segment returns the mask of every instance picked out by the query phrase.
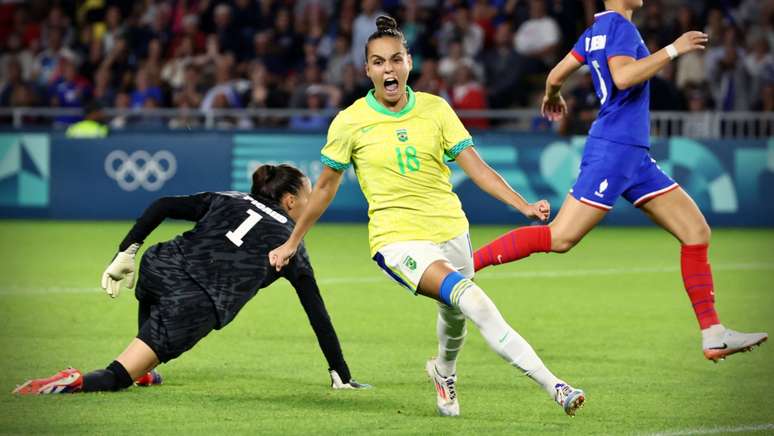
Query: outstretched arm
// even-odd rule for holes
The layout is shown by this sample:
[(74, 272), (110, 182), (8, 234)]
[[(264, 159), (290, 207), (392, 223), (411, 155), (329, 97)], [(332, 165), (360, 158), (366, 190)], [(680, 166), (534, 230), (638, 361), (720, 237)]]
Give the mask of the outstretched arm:
[(340, 185), (343, 172), (335, 170), (327, 166), (323, 166), (323, 170), (316, 183), (311, 195), (306, 209), (301, 217), (296, 224), (292, 233), (286, 242), (269, 253), (269, 258), (270, 264), (280, 271), (291, 259), (308, 230), (312, 227), (327, 208), (334, 197)]
[(162, 197), (153, 202), (143, 213), (137, 220), (119, 246), (119, 251), (124, 251), (134, 243), (142, 244), (147, 237), (167, 218), (178, 219), (192, 221), (197, 221), (202, 218), (209, 208), (211, 197), (209, 193), (195, 194), (197, 195), (186, 196)]
[(116, 298), (120, 292), (121, 284), (130, 289), (134, 286), (135, 272), (134, 258), (141, 245), (150, 233), (162, 223), (164, 219), (169, 218), (197, 221), (203, 217), (209, 208), (211, 196), (208, 192), (190, 196), (164, 197), (153, 202), (141, 215), (120, 244), (118, 252), (101, 277), (101, 286), (111, 298)]
[(303, 274), (291, 281), (317, 338), (320, 347), (327, 361), (330, 370), (335, 370), (345, 384), (351, 379), (351, 374), (343, 355), (337, 335), (326, 308), (315, 279), (311, 274)]
[(518, 193), (495, 171), (484, 161), (473, 147), (468, 147), (458, 154), (455, 160), (476, 185), (489, 194), (506, 204), (518, 210), (528, 218), (546, 221), (550, 215), (550, 206), (547, 201), (541, 200), (533, 204), (529, 203)]
[(707, 34), (697, 31), (691, 31), (685, 33), (671, 44), (644, 58), (637, 60), (629, 56), (615, 56), (608, 59), (608, 64), (613, 81), (618, 89), (623, 90), (649, 80), (662, 68), (672, 60), (680, 55), (697, 50), (704, 50), (708, 39)]

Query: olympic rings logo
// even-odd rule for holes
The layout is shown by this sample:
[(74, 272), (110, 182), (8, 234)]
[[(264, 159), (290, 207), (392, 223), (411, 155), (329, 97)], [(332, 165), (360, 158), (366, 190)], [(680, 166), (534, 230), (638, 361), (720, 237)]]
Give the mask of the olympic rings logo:
[(108, 154), (105, 160), (105, 171), (108, 177), (115, 179), (120, 188), (126, 191), (133, 191), (140, 187), (148, 191), (157, 191), (170, 179), (175, 175), (177, 168), (177, 161), (171, 152), (164, 150), (159, 151), (152, 155), (144, 150), (135, 151), (130, 155), (122, 150), (115, 150)]

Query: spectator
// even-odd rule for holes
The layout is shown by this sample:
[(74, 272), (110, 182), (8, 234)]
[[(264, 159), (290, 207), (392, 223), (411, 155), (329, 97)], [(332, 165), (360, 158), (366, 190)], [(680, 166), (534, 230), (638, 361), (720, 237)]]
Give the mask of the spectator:
[(232, 10), (230, 5), (226, 3), (221, 3), (216, 6), (214, 13), (214, 19), (215, 33), (217, 37), (221, 54), (232, 53), (236, 58), (240, 52), (240, 36), (237, 29), (232, 24)]
[(115, 108), (119, 110), (119, 114), (110, 121), (109, 126), (112, 129), (124, 129), (129, 124), (131, 117), (131, 95), (126, 92), (119, 92), (116, 96), (114, 104)]
[(124, 31), (124, 27), (121, 21), (121, 13), (119, 7), (115, 5), (112, 5), (107, 8), (105, 16), (105, 26), (106, 28), (101, 37), (104, 55), (107, 55), (112, 52), (116, 43), (117, 39), (121, 37)]
[(447, 83), (439, 73), (438, 62), (435, 58), (428, 58), (423, 62), (419, 78), (414, 82), (413, 89), (416, 91), (425, 92), (440, 96), (449, 102), (451, 99), (448, 94), (447, 89)]
[[(675, 84), (675, 64), (670, 62), (663, 67), (657, 74), (650, 79), (650, 109), (654, 111), (678, 111), (685, 110), (685, 101), (682, 94)], [(646, 44), (650, 52), (654, 53), (660, 49), (660, 39), (654, 37), (647, 40)]]
[(483, 47), (484, 39), (484, 32), (476, 23), (471, 20), (470, 11), (465, 7), (460, 6), (454, 11), (452, 20), (444, 23), (439, 36), (439, 51), (441, 55), (449, 55), (452, 44), (457, 41), (461, 42), (464, 55), (470, 58), (476, 58), (480, 53)]
[(104, 107), (112, 107), (115, 100), (115, 90), (112, 85), (111, 71), (106, 68), (98, 68), (94, 76), (94, 85), (92, 95), (92, 99), (100, 105)]
[(152, 76), (153, 72), (145, 68), (141, 68), (137, 73), (135, 77), (135, 89), (131, 95), (131, 107), (135, 109), (139, 108), (146, 107), (146, 100), (150, 99), (154, 99), (154, 103), (157, 107), (162, 98), (161, 89), (155, 84)]
[(352, 24), (352, 40), (351, 45), (352, 60), (356, 66), (366, 65), (365, 54), (363, 49), (369, 36), (377, 30), (375, 21), (378, 16), (385, 13), (379, 10), (379, 2), (376, 0), (362, 0), (362, 12), (357, 16)]
[(725, 32), (722, 46), (710, 49), (706, 56), (706, 68), (713, 98), (715, 102), (715, 109), (724, 111), (741, 110), (749, 110), (751, 101), (750, 88), (750, 78), (743, 61), (746, 57), (744, 49), (737, 45), (737, 37), (735, 28), (728, 27)]
[(14, 62), (18, 63), (21, 69), (21, 77), (25, 80), (31, 80), (35, 58), (29, 49), (25, 48), (23, 44), (23, 40), (19, 33), (14, 32), (10, 34), (5, 42), (5, 46), (0, 55), (0, 72), (5, 78), (7, 73), (9, 63)]
[[(78, 74), (77, 59), (73, 56), (68, 54), (61, 57), (60, 61), (61, 69), (61, 74), (54, 79), (49, 91), (51, 106), (66, 108), (83, 108), (85, 102), (91, 97), (89, 83), (84, 78)], [(62, 126), (66, 126), (83, 118), (79, 115), (64, 115), (55, 118), (55, 125)]]
[(488, 0), (475, 0), (471, 9), (471, 19), (483, 32), (484, 42), (483, 47), (489, 47), (494, 40), (496, 25), (494, 21), (497, 15), (497, 9)]
[(339, 35), (335, 37), (334, 49), (332, 55), (328, 60), (325, 75), (326, 82), (337, 85), (341, 85), (343, 81), (343, 73), (346, 65), (353, 63), (349, 45), (349, 39), (344, 35)]
[(445, 81), (449, 83), (452, 82), (456, 73), (462, 66), (466, 66), (472, 71), (473, 71), (477, 79), (483, 78), (483, 73), (479, 64), (476, 63), (472, 58), (465, 56), (462, 43), (461, 41), (454, 41), (449, 45), (448, 55), (442, 58), (438, 66), (438, 71)]
[(173, 40), (169, 48), (169, 52), (175, 53), (180, 45), (187, 39), (191, 45), (191, 54), (198, 54), (203, 53), (206, 49), (206, 43), (207, 39), (204, 33), (199, 28), (199, 18), (195, 15), (189, 14), (182, 17), (182, 31), (174, 36)]
[[(5, 70), (3, 75), (4, 81), (0, 89), (0, 106), (6, 107), (13, 106), (33, 106), (35, 102), (32, 98), (34, 94), (32, 91), (32, 84), (24, 80), (21, 63), (15, 58), (10, 57), (5, 63)], [(22, 101), (18, 101), (19, 97), (23, 97)], [(17, 101), (14, 101), (14, 96), (17, 96)]]
[(341, 86), (342, 98), (339, 107), (347, 107), (353, 103), (358, 99), (364, 97), (368, 91), (368, 86), (364, 85), (363, 82), (362, 76), (365, 76), (362, 67), (357, 67), (353, 64), (350, 63), (345, 66), (343, 70), (343, 78)]
[(189, 64), (185, 66), (183, 73), (183, 78), (181, 86), (175, 90), (174, 99), (175, 106), (179, 106), (183, 100), (184, 100), (193, 107), (198, 107), (202, 104), (203, 96), (205, 91), (202, 86), (200, 76), (199, 67), (193, 64)]
[(320, 68), (315, 64), (311, 64), (306, 67), (303, 72), (303, 81), (295, 86), (295, 90), (292, 94), (290, 100), (290, 107), (297, 108), (302, 107), (306, 104), (308, 93), (308, 88), (315, 86), (319, 87), (323, 84), (322, 79), (322, 74)]
[[(330, 120), (329, 116), (317, 113), (310, 114), (296, 115), (291, 117), (289, 121), (289, 128), (293, 130), (324, 131), (328, 127)], [(324, 106), (325, 93), (321, 87), (317, 86), (313, 86), (306, 89), (306, 97), (305, 108), (312, 110), (321, 110)]]
[(252, 60), (257, 61), (265, 65), (268, 70), (271, 74), (284, 75), (287, 67), (286, 67), (284, 59), (276, 52), (272, 46), (272, 35), (271, 31), (264, 31), (262, 32), (256, 33), (253, 39), (253, 53)]
[(697, 85), (690, 85), (686, 90), (686, 96), (688, 113), (684, 115), (683, 131), (683, 135), (691, 137), (701, 138), (710, 136), (713, 129), (713, 121), (712, 113), (708, 111), (709, 107), (708, 95), (703, 88)]
[(546, 14), (546, 6), (544, 0), (529, 0), (529, 19), (520, 26), (517, 31), (514, 40), (516, 51), (523, 56), (537, 60), (539, 64), (538, 68), (540, 72), (546, 70), (548, 65), (554, 63), (556, 59), (556, 51), (561, 39), (559, 27), (555, 20)]
[(301, 57), (299, 55), (302, 51), (302, 41), (292, 28), (290, 19), (291, 15), (289, 10), (283, 8), (278, 11), (276, 17), (273, 28), (272, 39), (270, 43), (273, 47), (273, 51), (280, 61), (280, 72), (284, 74), (288, 73), (291, 68), (297, 65)]
[(748, 73), (752, 80), (750, 87), (753, 100), (758, 100), (763, 96), (762, 91), (764, 79), (766, 73), (774, 70), (774, 57), (771, 52), (765, 35), (758, 35), (754, 40), (752, 44), (751, 50), (744, 58), (744, 64)]
[(60, 59), (63, 53), (72, 54), (69, 50), (64, 48), (62, 44), (62, 31), (57, 28), (50, 28), (47, 32), (47, 43), (46, 48), (35, 57), (32, 68), (32, 78), (38, 86), (45, 87), (49, 86), (58, 74), (59, 65)]
[[(475, 78), (472, 69), (465, 65), (461, 65), (457, 71), (454, 78), (454, 84), (452, 88), (452, 107), (456, 109), (467, 110), (477, 110), (487, 109), (486, 96), (486, 92), (484, 88)], [(469, 128), (486, 129), (489, 125), (487, 118), (461, 118), (462, 123)]]
[(216, 76), (215, 85), (207, 91), (200, 106), (201, 110), (206, 111), (215, 108), (238, 108), (242, 106), (239, 95), (232, 82), (232, 73), (234, 62), (233, 56), (227, 55), (219, 58), (216, 63)]
[(484, 52), (484, 63), (488, 101), (491, 107), (499, 109), (509, 107), (517, 100), (523, 75), (521, 56), (515, 51), (512, 41), (513, 37), (509, 21), (503, 21), (496, 27), (493, 46)]

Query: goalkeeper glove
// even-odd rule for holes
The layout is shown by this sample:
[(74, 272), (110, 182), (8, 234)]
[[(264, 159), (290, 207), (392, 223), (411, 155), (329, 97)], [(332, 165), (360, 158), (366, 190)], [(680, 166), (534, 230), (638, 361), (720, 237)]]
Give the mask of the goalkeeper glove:
[(329, 371), (331, 379), (331, 387), (334, 389), (368, 389), (372, 387), (371, 385), (358, 382), (351, 378), (348, 382), (344, 383), (341, 378), (337, 371), (331, 369)]
[(140, 247), (140, 243), (133, 243), (125, 250), (117, 253), (113, 260), (102, 275), (101, 284), (102, 289), (105, 290), (110, 297), (117, 298), (120, 292), (121, 282), (125, 280), (124, 286), (130, 290), (134, 285), (135, 279), (135, 267), (134, 262), (135, 256)]

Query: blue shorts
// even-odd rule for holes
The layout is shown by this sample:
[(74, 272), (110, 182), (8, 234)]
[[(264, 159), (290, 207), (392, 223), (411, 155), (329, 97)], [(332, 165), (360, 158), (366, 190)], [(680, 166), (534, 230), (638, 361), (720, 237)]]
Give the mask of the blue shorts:
[(570, 192), (573, 197), (584, 204), (604, 210), (611, 210), (616, 200), (621, 196), (634, 205), (638, 207), (653, 198), (677, 188), (678, 184), (674, 180), (664, 173), (650, 156), (647, 148), (617, 143), (598, 138), (588, 137), (580, 167), (580, 173), (576, 182)]

